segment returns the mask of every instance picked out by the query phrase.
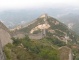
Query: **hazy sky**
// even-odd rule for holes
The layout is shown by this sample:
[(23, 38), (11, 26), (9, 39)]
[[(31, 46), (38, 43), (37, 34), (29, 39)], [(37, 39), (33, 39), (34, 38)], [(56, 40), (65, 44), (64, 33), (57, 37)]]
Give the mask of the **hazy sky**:
[(37, 8), (50, 7), (58, 7), (69, 6), (73, 6), (78, 8), (79, 6), (79, 0), (0, 0), (0, 10), (11, 9), (18, 9), (31, 8)]

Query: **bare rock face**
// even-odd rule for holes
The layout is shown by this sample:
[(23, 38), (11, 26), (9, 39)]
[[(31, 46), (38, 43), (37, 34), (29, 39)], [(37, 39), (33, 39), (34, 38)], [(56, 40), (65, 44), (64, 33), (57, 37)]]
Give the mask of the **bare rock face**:
[(5, 60), (6, 59), (5, 56), (3, 52), (1, 40), (0, 41), (0, 60)]
[(0, 23), (0, 30), (1, 28), (7, 31), (8, 32), (9, 32), (8, 28), (1, 22)]
[(11, 37), (8, 29), (1, 21), (0, 23), (0, 60), (5, 60), (6, 59), (3, 51), (3, 48), (6, 44), (11, 43), (12, 43)]
[(72, 52), (70, 48), (66, 46), (61, 47), (59, 48), (59, 52), (60, 54), (59, 53), (60, 60), (73, 60), (73, 56)]
[(12, 43), (11, 37), (8, 29), (4, 24), (0, 22), (0, 38), (2, 46), (3, 47), (4, 46), (8, 43)]
[(4, 46), (8, 43), (11, 43), (12, 42), (10, 34), (6, 31), (0, 28), (0, 38), (2, 45), (3, 46)]

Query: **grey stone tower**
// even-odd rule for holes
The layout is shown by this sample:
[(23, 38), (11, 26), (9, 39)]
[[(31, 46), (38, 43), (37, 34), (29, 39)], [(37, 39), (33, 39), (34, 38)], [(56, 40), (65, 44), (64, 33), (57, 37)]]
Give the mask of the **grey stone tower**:
[[(48, 16), (47, 14), (42, 15), (44, 16), (44, 24), (48, 25), (46, 24), (48, 24), (47, 20)], [(43, 35), (41, 36), (46, 37), (46, 28), (43, 28), (42, 33)]]

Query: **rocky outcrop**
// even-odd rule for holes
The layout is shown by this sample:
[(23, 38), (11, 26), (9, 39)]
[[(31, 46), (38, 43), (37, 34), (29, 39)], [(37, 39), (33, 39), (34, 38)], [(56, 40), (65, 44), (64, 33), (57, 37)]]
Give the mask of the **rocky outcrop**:
[(73, 60), (73, 56), (72, 52), (70, 48), (66, 46), (62, 46), (64, 47), (60, 47), (59, 50), (59, 54), (60, 60)]
[(6, 45), (8, 43), (12, 43), (11, 37), (10, 33), (8, 29), (4, 24), (0, 22), (0, 38), (2, 45), (2, 47)]
[(0, 29), (0, 38), (2, 45), (3, 46), (4, 46), (8, 43), (12, 43), (11, 37), (9, 33), (1, 28)]
[(0, 60), (6, 60), (3, 50), (3, 48), (6, 44), (11, 43), (12, 43), (11, 37), (10, 33), (8, 29), (4, 24), (0, 22)]
[(9, 32), (8, 28), (1, 22), (0, 23), (0, 30), (2, 27), (2, 29), (7, 31), (8, 32)]
[(0, 41), (0, 60), (6, 60), (3, 52), (1, 40)]

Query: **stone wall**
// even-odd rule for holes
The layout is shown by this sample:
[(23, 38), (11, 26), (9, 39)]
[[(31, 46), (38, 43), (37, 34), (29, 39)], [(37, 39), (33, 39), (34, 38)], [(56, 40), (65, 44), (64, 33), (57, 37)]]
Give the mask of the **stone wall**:
[(30, 34), (28, 35), (30, 39), (42, 39), (43, 37), (43, 35), (41, 34)]

